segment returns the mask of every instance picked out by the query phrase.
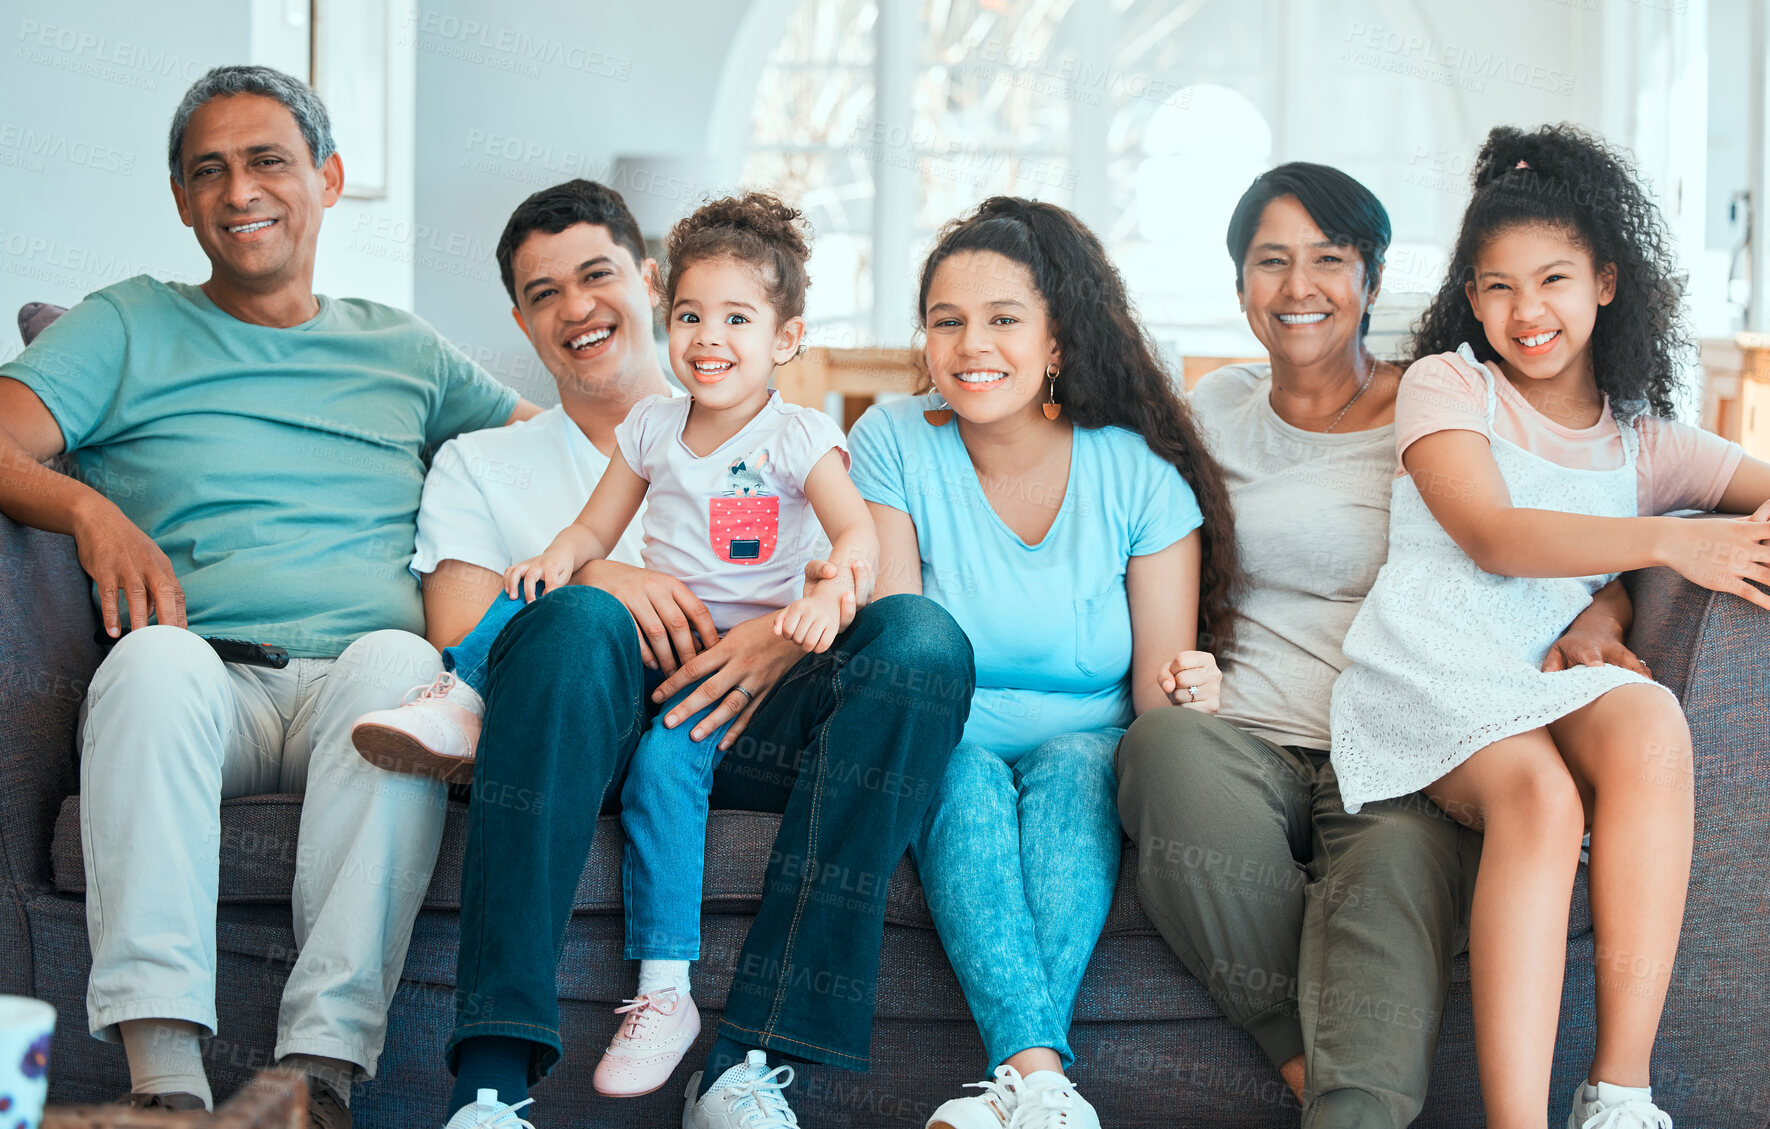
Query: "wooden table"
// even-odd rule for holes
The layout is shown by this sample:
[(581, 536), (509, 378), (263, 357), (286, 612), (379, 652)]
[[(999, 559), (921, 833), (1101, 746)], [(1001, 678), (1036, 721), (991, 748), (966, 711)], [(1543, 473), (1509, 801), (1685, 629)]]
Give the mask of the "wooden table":
[(298, 1071), (265, 1070), (214, 1113), (134, 1110), (114, 1105), (99, 1106), (47, 1107), (41, 1129), (307, 1129), (307, 1087), (304, 1075)]

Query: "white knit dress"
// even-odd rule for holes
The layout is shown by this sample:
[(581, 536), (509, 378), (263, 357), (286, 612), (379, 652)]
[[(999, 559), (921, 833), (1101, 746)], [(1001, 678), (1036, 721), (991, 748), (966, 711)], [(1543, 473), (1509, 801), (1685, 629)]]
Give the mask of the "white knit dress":
[[(1438, 524), (1410, 477), (1402, 475), (1393, 483), (1388, 557), (1344, 641), (1348, 665), (1334, 685), (1331, 706), (1331, 755), (1346, 809), (1356, 813), (1364, 803), (1410, 794), (1438, 780), (1483, 747), (1562, 718), (1620, 685), (1654, 682), (1620, 666), (1585, 667), (1546, 673), (1540, 668), (1551, 646), (1613, 575), (1575, 578), (1518, 578), (1495, 575), (1480, 569)], [(1621, 425), (1625, 464), (1614, 470), (1569, 469), (1495, 435), (1496, 377), (1463, 345), (1458, 356), (1484, 374), (1487, 386), (1486, 424), (1492, 452), (1515, 506), (1611, 517), (1637, 517), (1637, 434), (1633, 425)]]

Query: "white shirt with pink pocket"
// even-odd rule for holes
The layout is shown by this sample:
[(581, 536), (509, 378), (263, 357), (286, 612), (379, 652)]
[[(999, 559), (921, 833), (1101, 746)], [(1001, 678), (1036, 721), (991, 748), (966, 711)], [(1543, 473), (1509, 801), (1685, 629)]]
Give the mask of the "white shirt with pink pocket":
[(618, 448), (632, 470), (649, 483), (642, 522), (644, 566), (680, 579), (708, 608), (719, 631), (783, 607), (802, 594), (804, 565), (821, 554), (823, 531), (803, 488), (814, 465), (831, 449), (841, 451), (845, 469), (849, 458), (842, 429), (823, 412), (785, 403), (773, 389), (762, 411), (736, 434), (706, 456), (695, 455), (681, 439), (693, 397), (651, 396), (637, 404), (614, 432)]

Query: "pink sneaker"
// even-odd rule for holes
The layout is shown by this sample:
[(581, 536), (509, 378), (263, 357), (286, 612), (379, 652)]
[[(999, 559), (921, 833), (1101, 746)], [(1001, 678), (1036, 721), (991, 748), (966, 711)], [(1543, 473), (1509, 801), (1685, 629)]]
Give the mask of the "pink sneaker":
[(611, 1097), (637, 1097), (654, 1091), (664, 1085), (701, 1030), (699, 1012), (691, 997), (671, 988), (629, 1000), (615, 1013), (627, 1015), (594, 1072), (593, 1083), (596, 1092)]
[(352, 742), (361, 755), (372, 764), (392, 771), (438, 777), (451, 783), (465, 783), (472, 779), (475, 752), (483, 722), (484, 704), (479, 694), (446, 670), (427, 686), (413, 687), (400, 707), (369, 712), (357, 720), (351, 731)]

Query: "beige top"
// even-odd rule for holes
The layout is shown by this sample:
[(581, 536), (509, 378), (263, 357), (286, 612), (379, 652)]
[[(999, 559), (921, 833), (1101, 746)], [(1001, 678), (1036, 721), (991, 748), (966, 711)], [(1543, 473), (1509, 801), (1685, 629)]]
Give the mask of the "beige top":
[(1393, 425), (1342, 434), (1309, 432), (1286, 423), (1270, 406), (1270, 365), (1231, 365), (1204, 376), (1190, 396), (1212, 451), (1224, 469), (1234, 511), (1237, 547), (1244, 578), (1234, 647), (1217, 656), (1225, 671), (1220, 718), (1277, 744), (1329, 749), (1329, 709), (1334, 681), (1347, 663), (1340, 645), (1386, 557), (1396, 435)]

